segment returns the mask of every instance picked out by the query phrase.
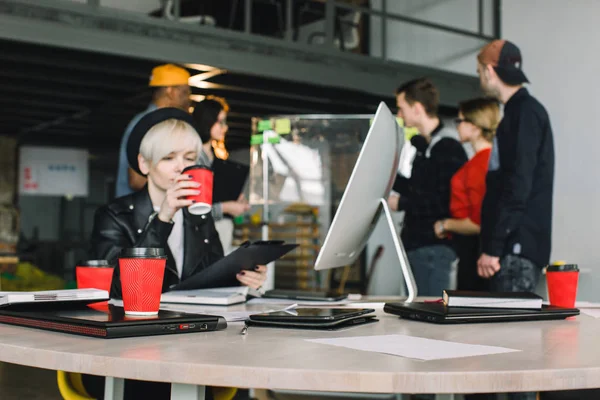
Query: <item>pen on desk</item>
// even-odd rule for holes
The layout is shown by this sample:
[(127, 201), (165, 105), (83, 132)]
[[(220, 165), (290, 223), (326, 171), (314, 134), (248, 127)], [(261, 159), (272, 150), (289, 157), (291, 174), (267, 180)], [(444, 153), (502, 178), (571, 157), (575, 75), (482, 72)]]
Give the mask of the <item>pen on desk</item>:
[(240, 333), (242, 335), (246, 335), (248, 330), (248, 326), (246, 322)]

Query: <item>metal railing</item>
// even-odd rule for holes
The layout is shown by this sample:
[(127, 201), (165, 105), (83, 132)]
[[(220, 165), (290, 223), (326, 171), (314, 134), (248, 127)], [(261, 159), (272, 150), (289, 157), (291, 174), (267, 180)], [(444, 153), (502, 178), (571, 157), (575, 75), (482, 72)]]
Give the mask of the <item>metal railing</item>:
[[(365, 16), (379, 18), (381, 22), (381, 36), (379, 46), (381, 51), (379, 58), (387, 59), (388, 30), (390, 22), (400, 22), (468, 38), (478, 39), (484, 41), (490, 41), (500, 37), (500, 20), (501, 0), (490, 0), (492, 17), (492, 34), (485, 34), (485, 0), (477, 0), (477, 31), (473, 31), (435, 22), (428, 21), (388, 11), (389, 0), (380, 0), (381, 8), (377, 9), (332, 0), (231, 0), (232, 14), (231, 19), (242, 1), (244, 17), (242, 31), (248, 34), (253, 34), (253, 8), (256, 2), (267, 3), (278, 6), (279, 11), (283, 6), (285, 10), (284, 22), (285, 28), (282, 36), (283, 40), (292, 42), (297, 40), (298, 22), (294, 26), (294, 21), (298, 21), (298, 15), (294, 16), (294, 2), (301, 1), (301, 4), (318, 4), (324, 7), (323, 19), (324, 25), (323, 39), (326, 46), (335, 47), (335, 41), (336, 29), (340, 30), (340, 24), (343, 24), (338, 16), (338, 11), (341, 10), (360, 13)], [(168, 14), (170, 18), (177, 20), (181, 19), (181, 0), (162, 0), (163, 8), (170, 7), (169, 12), (163, 12), (164, 17)], [(87, 0), (88, 5), (95, 7), (100, 7), (100, 0)], [(233, 29), (231, 21), (228, 28)], [(345, 50), (342, 45), (340, 50)]]

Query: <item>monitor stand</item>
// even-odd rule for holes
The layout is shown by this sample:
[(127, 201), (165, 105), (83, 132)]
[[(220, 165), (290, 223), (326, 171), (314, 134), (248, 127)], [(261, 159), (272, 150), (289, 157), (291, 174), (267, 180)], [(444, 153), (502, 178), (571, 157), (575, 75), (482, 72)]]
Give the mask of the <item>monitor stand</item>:
[(395, 228), (394, 222), (386, 199), (382, 198), (380, 201), (383, 209), (391, 237), (392, 238), (398, 259), (403, 275), (408, 292), (408, 296), (405, 302), (413, 302), (417, 295), (417, 288), (407, 256), (406, 252)]

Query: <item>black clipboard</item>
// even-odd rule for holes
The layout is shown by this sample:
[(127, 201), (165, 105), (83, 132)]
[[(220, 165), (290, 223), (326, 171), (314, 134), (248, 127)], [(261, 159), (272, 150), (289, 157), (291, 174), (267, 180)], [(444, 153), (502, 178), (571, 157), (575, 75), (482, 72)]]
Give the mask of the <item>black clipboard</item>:
[(270, 241), (244, 242), (240, 247), (225, 257), (218, 261), (186, 280), (171, 288), (171, 290), (188, 290), (231, 286), (235, 286), (239, 284), (236, 278), (236, 274), (242, 270), (251, 270), (257, 265), (265, 265), (280, 258), (297, 247), (299, 244), (287, 244), (282, 241)]
[(213, 203), (218, 203), (228, 201), (234, 201), (238, 199), (244, 188), (249, 172), (249, 166), (233, 161), (215, 158), (211, 167), (214, 175), (213, 192)]

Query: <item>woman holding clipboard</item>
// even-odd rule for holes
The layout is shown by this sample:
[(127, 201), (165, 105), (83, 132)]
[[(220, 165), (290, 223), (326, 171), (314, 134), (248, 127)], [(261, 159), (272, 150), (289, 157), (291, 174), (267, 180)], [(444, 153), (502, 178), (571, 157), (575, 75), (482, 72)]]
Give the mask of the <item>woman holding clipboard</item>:
[[(211, 213), (196, 216), (188, 212), (187, 208), (193, 202), (185, 197), (198, 194), (203, 189), (186, 174), (181, 174), (184, 168), (197, 164), (202, 150), (202, 142), (194, 127), (194, 120), (189, 113), (173, 108), (161, 108), (145, 115), (135, 126), (127, 144), (127, 157), (131, 168), (148, 178), (148, 184), (140, 191), (117, 199), (96, 211), (91, 243), (93, 257), (115, 261), (123, 248), (138, 247), (155, 247), (164, 248), (168, 256), (163, 283), (163, 292), (197, 274), (225, 256)], [(253, 270), (241, 270), (222, 285), (229, 286), (240, 284), (256, 289), (261, 287), (266, 278), (266, 267), (258, 266)], [(121, 286), (117, 267), (112, 277), (111, 298), (121, 298)]]

